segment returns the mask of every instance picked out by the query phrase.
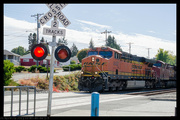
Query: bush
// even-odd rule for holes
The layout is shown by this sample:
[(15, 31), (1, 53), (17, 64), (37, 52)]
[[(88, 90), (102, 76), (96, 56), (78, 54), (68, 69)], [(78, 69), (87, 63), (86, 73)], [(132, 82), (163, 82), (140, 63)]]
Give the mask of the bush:
[[(78, 80), (80, 77), (80, 76), (79, 72), (75, 72), (75, 73), (63, 76), (59, 76), (55, 75), (53, 78), (53, 90), (54, 88), (61, 91), (78, 91)], [(32, 78), (27, 80), (21, 79), (23, 80), (19, 80), (20, 85), (36, 86), (37, 88), (42, 89), (48, 89), (49, 85), (49, 80), (44, 79), (46, 78), (41, 78), (37, 77), (36, 78)]]
[(33, 65), (27, 70), (30, 72), (35, 72), (35, 70), (37, 66), (38, 65)]
[(76, 70), (80, 70), (81, 68), (81, 64), (69, 64), (71, 65), (67, 65), (62, 67), (64, 71), (69, 71), (69, 67), (70, 67), (70, 71)]
[(12, 77), (12, 73), (16, 72), (15, 71), (14, 64), (9, 61), (11, 60), (4, 60), (4, 64), (3, 68), (4, 72), (4, 77), (3, 75), (4, 79), (4, 86), (8, 86), (10, 84), (11, 80), (10, 80)]
[(17, 66), (19, 67), (15, 67), (16, 72), (20, 72), (26, 69), (24, 66)]
[(76, 61), (72, 60), (71, 62), (70, 60), (70, 64), (76, 64)]

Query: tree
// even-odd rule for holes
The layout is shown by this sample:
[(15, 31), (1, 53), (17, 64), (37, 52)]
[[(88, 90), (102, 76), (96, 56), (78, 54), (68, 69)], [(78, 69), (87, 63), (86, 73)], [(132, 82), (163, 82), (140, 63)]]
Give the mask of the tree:
[(117, 43), (114, 36), (112, 37), (109, 35), (106, 41), (106, 42), (105, 46), (109, 46), (109, 47), (117, 49), (121, 51), (123, 50), (121, 48), (119, 43), (118, 45)]
[(159, 48), (158, 53), (156, 55), (156, 60), (160, 60), (167, 63), (168, 55), (168, 51), (164, 50), (166, 51), (163, 50), (165, 49)]
[(31, 32), (30, 35), (28, 37), (29, 51), (31, 51), (32, 46), (35, 44), (37, 44), (37, 40), (36, 33), (32, 34)]
[(44, 37), (42, 37), (42, 40), (41, 38), (40, 42), (46, 46), (46, 47), (49, 55), (50, 53), (49, 46), (46, 44), (43, 43), (48, 43), (47, 42), (47, 39), (46, 42), (45, 41)]
[(28, 54), (30, 52), (26, 51), (26, 49), (24, 47), (20, 46), (16, 48), (14, 48), (10, 51), (12, 52), (22, 56)]
[(89, 48), (94, 48), (94, 43), (92, 39), (92, 37), (89, 44)]
[(64, 36), (61, 40), (59, 37), (58, 44), (61, 44), (68, 45), (67, 40), (67, 38), (66, 40)]
[(83, 58), (85, 58), (87, 55), (87, 50), (88, 52), (89, 48), (83, 48), (85, 49), (81, 49), (79, 52), (78, 50), (77, 57), (80, 62), (81, 62)]
[(4, 86), (8, 86), (10, 84), (12, 76), (12, 73), (15, 72), (14, 64), (9, 61), (11, 60), (4, 60), (4, 64), (3, 68), (4, 72), (2, 73), (4, 73), (3, 78), (4, 76)]
[(169, 53), (168, 56), (167, 63), (171, 65), (175, 65), (176, 67), (176, 56), (172, 54), (174, 53)]
[(71, 57), (73, 57), (77, 55), (78, 51), (78, 49), (74, 43), (73, 44), (71, 48), (70, 47), (71, 53)]

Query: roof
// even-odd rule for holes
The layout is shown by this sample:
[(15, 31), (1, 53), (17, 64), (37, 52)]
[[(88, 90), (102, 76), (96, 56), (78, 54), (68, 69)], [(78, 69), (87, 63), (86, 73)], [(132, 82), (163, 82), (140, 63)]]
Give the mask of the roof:
[(7, 50), (4, 50), (4, 55), (10, 55), (17, 56), (21, 56), (19, 55), (14, 53)]
[[(33, 59), (31, 55), (31, 53), (24, 55), (19, 58), (23, 58), (21, 59), (25, 58), (28, 58)], [(44, 59), (49, 60), (51, 59), (51, 55), (47, 54), (49, 55)]]

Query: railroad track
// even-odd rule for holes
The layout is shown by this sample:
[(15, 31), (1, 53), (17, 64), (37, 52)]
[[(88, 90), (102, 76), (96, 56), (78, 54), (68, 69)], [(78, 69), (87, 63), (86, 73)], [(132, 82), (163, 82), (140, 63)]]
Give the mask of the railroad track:
[(154, 95), (167, 93), (176, 92), (176, 88), (173, 88), (169, 89), (163, 89), (157, 90), (145, 91), (135, 92), (131, 93), (127, 93), (127, 95), (140, 95), (149, 96)]

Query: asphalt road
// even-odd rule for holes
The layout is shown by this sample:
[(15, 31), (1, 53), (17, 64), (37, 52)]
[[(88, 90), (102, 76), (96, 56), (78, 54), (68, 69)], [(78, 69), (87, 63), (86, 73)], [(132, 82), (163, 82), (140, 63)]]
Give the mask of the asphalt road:
[[(30, 78), (39, 76), (40, 77), (46, 77), (47, 75), (47, 73), (14, 73), (12, 77), (13, 80), (14, 78), (14, 81), (17, 81), (21, 79), (29, 79)], [(56, 70), (57, 71), (53, 74), (56, 75), (66, 75), (71, 73), (75, 71), (72, 71), (68, 72), (70, 71)], [(50, 73), (48, 73), (48, 76), (50, 76)]]
[[(101, 93), (100, 96), (99, 112), (99, 116), (173, 116), (175, 115), (176, 99), (176, 92), (169, 93), (150, 96), (136, 95), (127, 95), (121, 92), (116, 92), (118, 93)], [(90, 116), (91, 114), (91, 93), (83, 92), (68, 92), (64, 93), (53, 93), (52, 99), (51, 116)], [(48, 94), (46, 93), (40, 93), (36, 95), (36, 116), (42, 116), (46, 117), (47, 115), (47, 110)], [(5, 101), (4, 112), (5, 117), (10, 115), (10, 95), (8, 95), (4, 97)], [(14, 116), (19, 114), (19, 104), (18, 99), (19, 101), (19, 95), (14, 95), (13, 100), (14, 100), (13, 109), (13, 114)], [(22, 95), (21, 115), (26, 113), (26, 95)], [(29, 113), (33, 113), (33, 94), (30, 94), (29, 107)], [(33, 115), (28, 115), (31, 116)]]

